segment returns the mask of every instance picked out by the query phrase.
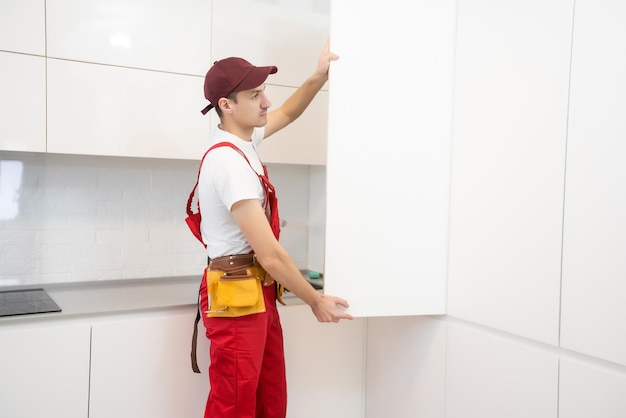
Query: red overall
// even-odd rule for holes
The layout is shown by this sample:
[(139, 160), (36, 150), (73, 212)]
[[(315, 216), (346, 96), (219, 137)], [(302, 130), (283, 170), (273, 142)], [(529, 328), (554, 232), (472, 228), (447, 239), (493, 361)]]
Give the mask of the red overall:
[[(204, 418), (285, 418), (287, 398), (282, 328), (276, 305), (276, 286), (264, 286), (263, 289), (266, 312), (231, 318), (215, 318), (202, 315), (207, 337), (210, 341), (210, 355), (209, 378), (211, 387), (206, 406)], [(268, 180), (266, 166), (263, 173), (259, 178), (264, 187), (269, 221), (275, 236), (278, 240), (280, 227), (275, 189)], [(200, 287), (200, 313), (209, 310), (205, 279)], [(220, 143), (208, 150), (221, 146), (229, 146), (241, 152), (231, 143)]]
[[(232, 318), (213, 318), (203, 315), (206, 334), (210, 341), (210, 355), (209, 378), (211, 387), (206, 406), (204, 418), (286, 418), (286, 382), (282, 330), (275, 300), (276, 286), (263, 287), (266, 311), (262, 313)], [(205, 281), (201, 289), (201, 312), (206, 312), (208, 308)]]

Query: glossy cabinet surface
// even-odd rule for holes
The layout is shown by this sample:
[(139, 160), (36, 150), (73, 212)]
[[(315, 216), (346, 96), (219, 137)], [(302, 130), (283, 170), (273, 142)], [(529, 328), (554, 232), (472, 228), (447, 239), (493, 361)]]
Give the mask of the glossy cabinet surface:
[(420, 417), (437, 418), (444, 418), (446, 346), (446, 321), (435, 317), (415, 316), (405, 317), (369, 318), (367, 330), (366, 387), (367, 412), (366, 416), (377, 417), (410, 418)]
[[(327, 293), (348, 298), (351, 313), (358, 316), (387, 316), (445, 313), (446, 293), (452, 101), (455, 25), (455, 2), (406, 2), (396, 0), (386, 3), (386, 12), (382, 15), (379, 8), (356, 8), (346, 2), (332, 2), (332, 49), (342, 57), (332, 65), (329, 92), (329, 133), (327, 153), (327, 198), (325, 272)], [(380, 78), (389, 77), (383, 84), (391, 82), (393, 89), (382, 88)], [(385, 27), (385, 36), (380, 37), (374, 27)], [(384, 51), (384, 59), (376, 59), (376, 51)], [(389, 39), (402, 39), (406, 42), (393, 43)]]
[(448, 314), (551, 344), (558, 344), (560, 271), (569, 69), (573, 5), (572, 0), (558, 0), (547, 9), (541, 0), (523, 3), (488, 1), (459, 3), (457, 27), (454, 132), (452, 162), (449, 276), (448, 283)]
[(38, 55), (45, 55), (46, 42), (45, 33), (45, 28), (46, 0), (3, 0), (0, 4), (0, 50), (7, 51)]
[(506, 417), (513, 418), (557, 418), (559, 357), (543, 347), (520, 343), (516, 340), (486, 332), (470, 325), (448, 321), (446, 368), (446, 418), (465, 418), (469, 417), (496, 418)]
[(100, 321), (93, 324), (92, 336), (90, 398), (90, 418), (130, 417), (148, 416), (158, 418), (202, 416), (208, 391), (207, 358), (208, 344), (203, 336), (203, 325), (199, 325), (198, 348), (198, 364), (202, 374), (193, 373), (189, 356), (195, 309), (190, 308), (180, 312), (161, 312)]
[(88, 323), (75, 323), (51, 326), (43, 325), (24, 325), (16, 327), (3, 322), (0, 332), (0, 412), (3, 417), (20, 418), (42, 417), (85, 418), (89, 417), (89, 361), (90, 328)]
[(203, 102), (198, 96), (198, 91), (202, 91), (202, 77), (196, 77), (53, 59), (48, 59), (48, 152), (58, 153), (142, 157), (199, 159), (204, 150), (208, 122), (200, 112)]
[(0, 114), (2, 114), (2, 121), (0, 125), (0, 150), (40, 152), (45, 152), (46, 148), (46, 66), (44, 57), (35, 56), (4, 52), (0, 52), (0, 71), (2, 75), (0, 79)]
[(204, 75), (210, 60), (211, 28), (211, 2), (199, 0), (180, 0), (175, 2), (164, 0), (47, 0), (46, 6), (47, 55), (51, 57), (187, 74)]
[[(138, 0), (122, 1), (88, 0), (8, 1), (0, 9), (0, 31), (0, 50), (28, 54), (42, 55), (46, 68), (32, 63), (33, 57), (1, 57), (6, 74), (3, 90), (9, 91), (0, 102), (11, 122), (0, 127), (0, 149), (90, 155), (185, 159), (199, 159), (204, 151), (211, 118), (201, 116), (200, 111), (206, 104), (203, 92), (204, 76), (214, 60), (228, 56), (241, 56), (258, 65), (276, 64), (281, 70), (271, 80), (277, 102), (285, 98), (289, 88), (300, 86), (312, 73), (328, 37), (330, 1), (305, 1), (280, 5), (263, 1), (218, 1), (184, 0), (179, 2)], [(302, 122), (276, 137), (298, 137), (300, 142), (277, 140), (263, 152), (267, 162), (305, 164), (325, 164), (327, 98), (321, 96), (311, 106)], [(26, 113), (24, 106), (33, 107), (32, 112)]]
[(293, 306), (290, 299), (287, 306), (279, 308), (283, 328), (288, 391), (287, 417), (308, 418), (330, 417), (335, 418), (360, 418), (364, 417), (363, 404), (363, 388), (365, 352), (365, 320), (344, 321), (337, 324), (319, 323), (308, 306), (302, 304)]
[(585, 418), (589, 417), (620, 418), (626, 416), (626, 399), (624, 395), (626, 391), (626, 373), (616, 373), (600, 364), (588, 364), (572, 359), (562, 359), (560, 365), (559, 394), (559, 418)]
[(561, 344), (566, 348), (626, 366), (626, 280), (626, 262), (626, 226), (624, 215), (626, 211), (626, 142), (626, 126), (624, 122), (626, 86), (626, 58), (622, 52), (626, 31), (623, 21), (626, 17), (626, 4), (618, 1), (585, 1), (577, 1), (574, 25), (570, 110), (568, 130), (567, 169), (564, 222)]

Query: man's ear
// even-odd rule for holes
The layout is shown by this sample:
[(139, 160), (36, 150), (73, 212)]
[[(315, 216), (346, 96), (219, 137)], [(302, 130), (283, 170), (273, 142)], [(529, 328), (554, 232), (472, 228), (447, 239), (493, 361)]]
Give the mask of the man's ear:
[(223, 112), (230, 112), (232, 109), (231, 105), (230, 100), (224, 97), (223, 97), (218, 100), (218, 105)]

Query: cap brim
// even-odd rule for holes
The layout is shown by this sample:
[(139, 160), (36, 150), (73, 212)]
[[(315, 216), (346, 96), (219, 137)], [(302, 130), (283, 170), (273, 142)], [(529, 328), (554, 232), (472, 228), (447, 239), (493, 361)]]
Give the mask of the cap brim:
[(236, 88), (234, 92), (252, 89), (259, 86), (264, 83), (267, 78), (270, 74), (275, 74), (278, 70), (276, 66), (267, 66), (263, 67), (254, 67)]

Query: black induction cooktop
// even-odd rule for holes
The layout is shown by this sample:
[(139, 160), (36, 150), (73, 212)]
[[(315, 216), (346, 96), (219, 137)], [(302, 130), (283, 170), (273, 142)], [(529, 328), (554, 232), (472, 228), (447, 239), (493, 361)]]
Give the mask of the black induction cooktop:
[(21, 290), (0, 291), (0, 316), (10, 316), (34, 314), (44, 313), (61, 312), (61, 308), (57, 305), (43, 289), (27, 289)]

